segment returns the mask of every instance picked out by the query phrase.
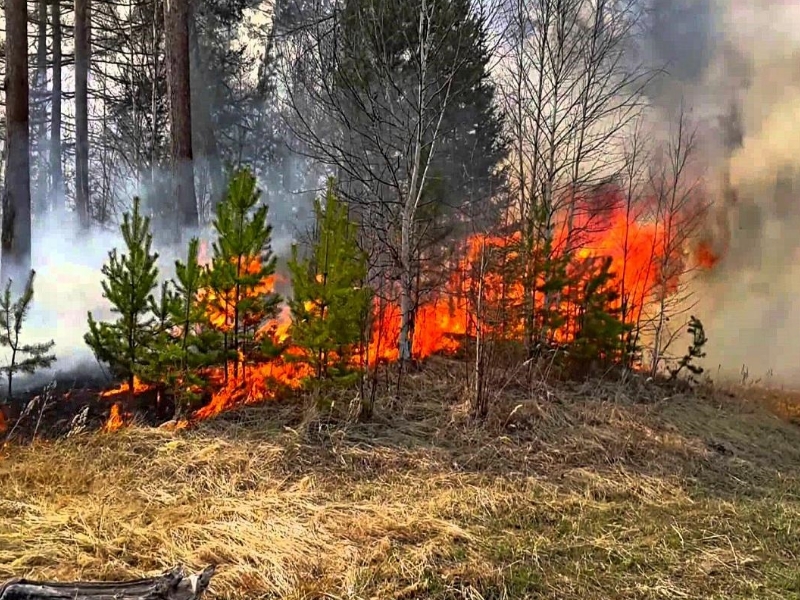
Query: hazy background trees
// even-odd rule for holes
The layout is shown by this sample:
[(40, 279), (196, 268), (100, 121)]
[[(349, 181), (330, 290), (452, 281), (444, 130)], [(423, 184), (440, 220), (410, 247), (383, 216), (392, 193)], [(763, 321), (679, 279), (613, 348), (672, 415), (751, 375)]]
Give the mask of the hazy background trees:
[[(639, 59), (638, 37), (651, 16), (642, 0), (287, 0), (77, 0), (73, 3), (6, 0), (6, 126), (2, 265), (29, 264), (31, 224), (67, 215), (86, 229), (113, 227), (135, 193), (143, 197), (142, 210), (152, 218), (157, 244), (169, 244), (208, 224), (233, 169), (248, 164), (264, 189), (279, 241), (300, 235), (313, 199), (331, 175), (359, 230), (359, 244), (368, 256), (368, 282), (382, 302), (399, 304), (401, 324), (398, 346), (402, 363), (411, 360), (417, 312), (453, 274), (469, 235), (493, 233), (509, 239), (502, 270), (525, 291), (504, 309), (525, 320), (524, 338), (530, 356), (551, 339), (557, 323), (548, 321), (550, 312), (579, 315), (587, 298), (576, 282), (562, 282), (568, 271), (585, 272), (593, 268), (572, 255), (626, 206), (626, 217), (663, 222), (697, 218), (694, 194), (672, 209), (645, 210), (643, 197), (673, 198), (679, 180), (653, 174), (657, 166), (632, 169), (629, 143), (648, 108), (645, 93), (660, 72)], [(636, 157), (668, 155), (674, 148), (640, 135), (651, 146)], [(683, 241), (670, 240), (667, 255), (681, 251)]]

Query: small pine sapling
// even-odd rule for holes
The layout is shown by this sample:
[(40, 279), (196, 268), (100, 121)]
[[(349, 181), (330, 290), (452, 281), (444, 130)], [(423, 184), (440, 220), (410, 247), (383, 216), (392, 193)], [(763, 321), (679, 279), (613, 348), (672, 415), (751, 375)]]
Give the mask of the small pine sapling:
[(266, 321), (277, 315), (280, 296), (272, 290), (277, 260), (271, 250), (272, 227), (267, 223), (268, 209), (266, 205), (259, 205), (260, 193), (256, 185), (256, 179), (248, 169), (242, 169), (233, 174), (223, 201), (218, 204), (213, 224), (218, 238), (213, 244), (213, 257), (208, 279), (209, 294), (205, 298), (213, 315), (212, 322), (224, 335), (225, 374), (228, 375), (227, 358), (233, 358), (234, 378), (238, 377), (239, 367), (248, 353), (255, 349), (256, 334)]
[(696, 317), (692, 315), (690, 318), (687, 331), (692, 337), (692, 343), (687, 349), (687, 353), (683, 356), (676, 367), (670, 370), (670, 379), (675, 380), (684, 368), (692, 374), (688, 377), (690, 381), (696, 382), (696, 378), (703, 374), (704, 370), (702, 366), (695, 364), (694, 360), (704, 358), (706, 355), (704, 348), (708, 340), (706, 336), (702, 322)]
[(56, 359), (55, 355), (50, 353), (56, 343), (52, 340), (47, 342), (35, 344), (21, 344), (20, 337), (22, 327), (28, 315), (34, 295), (34, 285), (35, 271), (31, 270), (21, 295), (16, 299), (12, 299), (12, 281), (8, 282), (0, 299), (0, 345), (10, 348), (11, 353), (10, 362), (4, 366), (0, 367), (0, 372), (5, 373), (7, 380), (7, 400), (12, 399), (13, 374), (20, 373), (33, 374), (37, 369), (50, 367)]
[(199, 296), (207, 284), (207, 272), (199, 263), (199, 241), (195, 238), (190, 241), (186, 263), (175, 261), (176, 279), (174, 283), (174, 294), (172, 306), (172, 321), (179, 329), (179, 334), (182, 369), (193, 369), (213, 365), (220, 351), (220, 334), (209, 327), (207, 312), (203, 303), (199, 301)]
[(625, 344), (626, 334), (632, 327), (620, 319), (619, 294), (611, 284), (614, 276), (611, 270), (612, 260), (609, 256), (598, 261), (590, 258), (584, 261), (584, 268), (578, 269), (576, 287), (579, 292), (576, 302), (578, 309), (576, 328), (570, 347), (570, 353), (576, 365), (581, 368), (602, 363), (607, 365), (615, 363), (621, 359), (626, 348)]
[(289, 268), (292, 275), (293, 297), (289, 303), (292, 315), (291, 335), (293, 344), (305, 350), (304, 360), (312, 366), (318, 379), (345, 379), (350, 371), (353, 349), (361, 340), (371, 301), (371, 291), (363, 286), (367, 273), (367, 257), (357, 244), (357, 226), (349, 218), (346, 206), (339, 201), (334, 190), (334, 182), (329, 180), (324, 206), (318, 198), (314, 204), (316, 223), (315, 238), (308, 256), (301, 259), (297, 245), (293, 247)]
[(150, 324), (150, 332), (151, 336), (147, 345), (142, 347), (135, 370), (135, 374), (142, 382), (152, 385), (157, 390), (159, 401), (163, 392), (170, 388), (170, 382), (168, 369), (169, 363), (166, 358), (169, 354), (169, 345), (171, 337), (172, 325), (170, 321), (173, 298), (170, 281), (164, 281), (161, 286), (158, 300), (154, 297), (150, 309), (153, 318)]
[[(530, 305), (525, 308), (526, 318), (531, 321), (527, 327), (534, 339), (527, 340), (532, 357), (546, 349), (556, 347), (557, 333), (568, 321), (562, 310), (562, 304), (559, 299), (563, 291), (571, 282), (568, 271), (573, 259), (570, 253), (556, 251), (551, 240), (546, 240), (533, 250), (533, 267), (527, 266), (522, 267), (531, 271), (527, 276), (533, 280), (532, 288), (535, 293), (530, 299)], [(538, 297), (543, 300), (539, 307), (533, 300)]]
[(157, 254), (151, 250), (150, 218), (142, 216), (140, 209), (140, 200), (135, 197), (132, 213), (124, 213), (121, 230), (128, 254), (119, 254), (116, 249), (109, 252), (109, 261), (101, 268), (105, 278), (102, 282), (103, 296), (110, 302), (112, 312), (120, 316), (114, 323), (97, 322), (89, 311), (88, 320), (89, 331), (84, 338), (99, 361), (107, 363), (115, 375), (126, 379), (132, 393), (134, 388), (134, 378), (142, 373), (145, 359), (162, 325), (154, 315), (160, 312), (153, 293), (158, 281)]
[(163, 285), (157, 318), (162, 325), (154, 342), (148, 367), (152, 374), (160, 379), (175, 399), (177, 417), (198, 398), (197, 389), (204, 383), (197, 371), (218, 362), (221, 351), (221, 335), (209, 326), (205, 308), (198, 298), (205, 286), (207, 273), (199, 263), (199, 241), (194, 238), (189, 242), (187, 262), (175, 261), (176, 279)]

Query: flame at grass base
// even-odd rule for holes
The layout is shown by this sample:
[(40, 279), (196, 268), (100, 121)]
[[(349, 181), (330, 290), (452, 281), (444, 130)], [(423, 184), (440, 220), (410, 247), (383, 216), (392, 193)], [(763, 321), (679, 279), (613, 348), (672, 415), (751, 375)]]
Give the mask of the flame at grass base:
[(281, 393), (299, 389), (302, 385), (304, 379), (312, 375), (312, 371), (306, 363), (298, 362), (287, 362), (282, 358), (267, 362), (254, 364), (243, 363), (240, 367), (243, 371), (236, 379), (229, 373), (228, 382), (225, 381), (223, 369), (216, 369), (208, 373), (209, 380), (217, 388), (208, 404), (193, 414), (194, 419), (205, 419), (213, 417), (234, 406), (252, 404), (278, 398)]
[(125, 420), (121, 412), (120, 405), (116, 403), (111, 406), (109, 417), (103, 428), (105, 432), (115, 432), (125, 426)]
[[(573, 259), (568, 268), (574, 282), (555, 296), (569, 299), (549, 308), (563, 315), (566, 322), (553, 334), (556, 341), (569, 341), (579, 328), (580, 311), (574, 304), (580, 301), (580, 282), (587, 282), (596, 275), (600, 259), (610, 259), (612, 277), (609, 286), (620, 294), (609, 309), (625, 308), (624, 319), (629, 323), (637, 323), (645, 306), (659, 294), (667, 295), (675, 292), (690, 260), (702, 268), (711, 268), (718, 260), (703, 243), (694, 247), (694, 257), (685, 255), (685, 243), (666, 239), (664, 229), (657, 221), (636, 218), (620, 204), (619, 190), (610, 189), (587, 201), (587, 205), (598, 207), (575, 217), (578, 245), (572, 248)], [(521, 268), (519, 257), (522, 247), (519, 236), (475, 235), (464, 240), (461, 257), (450, 264), (449, 276), (440, 290), (422, 299), (415, 313), (412, 340), (412, 356), (418, 360), (437, 354), (458, 352), (464, 336), (470, 336), (479, 326), (482, 332), (520, 341), (525, 328), (524, 315), (532, 303), (535, 313), (544, 308), (545, 296), (537, 291), (529, 299), (519, 277), (509, 272)], [(211, 397), (208, 403), (193, 414), (194, 419), (210, 418), (238, 405), (251, 404), (274, 399), (299, 388), (314, 373), (308, 364), (290, 357), (302, 358), (303, 350), (289, 346), (285, 356), (259, 363), (242, 361), (243, 373), (233, 378), (231, 369), (216, 368), (205, 371)], [(398, 301), (375, 301), (373, 321), (367, 347), (353, 357), (353, 366), (371, 366), (398, 361), (398, 342), (402, 320)], [(220, 330), (229, 332), (233, 322), (231, 297), (205, 290), (201, 295), (209, 302), (209, 320)], [(269, 336), (279, 346), (291, 343), (291, 319), (288, 307), (284, 306), (278, 317), (267, 322), (258, 332), (257, 337)], [(252, 294), (272, 293), (278, 277), (270, 275)], [(122, 426), (124, 420), (116, 403), (109, 421), (109, 428)], [(552, 246), (557, 249), (567, 246), (565, 235), (556, 229)], [(102, 394), (106, 398), (113, 398), (130, 391), (124, 386)], [(247, 272), (259, 272), (258, 258), (245, 262)], [(138, 394), (150, 388), (136, 380), (133, 393)], [(480, 297), (482, 314), (478, 315), (476, 295)]]
[[(118, 387), (101, 393), (100, 396), (105, 399), (118, 397), (130, 393), (130, 387), (127, 381), (118, 386)], [(135, 395), (153, 389), (150, 385), (143, 383), (138, 377), (134, 376), (134, 385), (133, 394)]]

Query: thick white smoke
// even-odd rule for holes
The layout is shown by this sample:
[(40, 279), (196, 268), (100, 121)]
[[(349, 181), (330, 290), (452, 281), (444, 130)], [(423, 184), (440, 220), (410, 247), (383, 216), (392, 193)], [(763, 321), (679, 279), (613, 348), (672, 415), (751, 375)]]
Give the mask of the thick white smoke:
[(55, 353), (59, 357), (58, 369), (70, 369), (83, 364), (91, 364), (94, 358), (82, 338), (87, 329), (87, 311), (91, 310), (102, 318), (109, 316), (108, 304), (102, 296), (100, 281), (100, 270), (110, 248), (121, 245), (121, 236), (95, 230), (90, 236), (80, 232), (73, 218), (63, 214), (56, 217), (38, 220), (34, 227), (32, 260), (36, 273), (33, 308), (22, 330), (22, 337), (24, 342), (43, 342), (51, 339), (56, 342)]
[[(103, 297), (101, 268), (108, 260), (108, 252), (115, 248), (120, 252), (125, 252), (124, 240), (118, 230), (101, 230), (95, 227), (89, 234), (81, 230), (73, 213), (50, 213), (35, 220), (33, 228), (33, 248), (32, 263), (36, 272), (33, 307), (22, 329), (21, 342), (28, 343), (55, 341), (56, 364), (51, 369), (40, 372), (32, 377), (17, 375), (20, 389), (52, 379), (59, 372), (73, 373), (86, 371), (99, 372), (100, 367), (83, 338), (87, 330), (87, 314), (90, 310), (97, 320), (117, 318), (111, 311), (109, 302)], [(276, 209), (270, 208), (269, 221), (273, 227), (272, 250), (280, 259), (288, 256), (299, 227), (304, 226), (304, 219), (299, 216), (308, 212), (291, 205), (303, 205), (303, 200), (275, 190), (273, 182), (273, 197), (283, 200)], [(174, 276), (174, 263), (176, 259), (185, 260), (186, 249), (184, 245), (177, 248), (155, 248), (159, 254), (158, 265), (162, 280)], [(213, 230), (209, 227), (199, 232), (184, 232), (185, 237), (197, 236), (209, 244), (213, 237)], [(0, 349), (0, 364), (10, 363), (10, 353)]]
[(744, 369), (753, 377), (770, 376), (786, 385), (800, 383), (800, 286), (800, 170), (800, 38), (800, 4), (787, 0), (720, 0), (710, 6), (713, 24), (708, 64), (693, 89), (696, 103), (715, 106), (721, 122), (715, 133), (719, 157), (711, 156), (712, 174), (720, 178), (715, 203), (722, 233), (715, 247), (723, 257), (716, 270), (698, 287), (699, 311), (709, 335), (707, 369), (734, 378)]

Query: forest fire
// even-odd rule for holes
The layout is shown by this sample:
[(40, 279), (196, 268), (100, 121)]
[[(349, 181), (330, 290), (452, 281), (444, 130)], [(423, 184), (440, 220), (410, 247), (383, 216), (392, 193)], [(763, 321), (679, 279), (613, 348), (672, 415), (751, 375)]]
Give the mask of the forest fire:
[[(637, 323), (645, 306), (656, 297), (675, 293), (685, 269), (684, 240), (668, 239), (659, 223), (637, 218), (606, 196), (589, 200), (595, 209), (573, 217), (573, 234), (568, 240), (558, 227), (551, 241), (550, 261), (564, 257), (564, 273), (569, 284), (548, 293), (542, 291), (545, 263), (537, 262), (534, 271), (533, 305), (541, 310), (546, 302), (563, 317), (553, 335), (554, 341), (569, 342), (579, 329), (580, 305), (585, 298), (586, 287), (606, 267), (608, 273), (601, 287), (615, 292), (607, 297), (608, 308), (627, 324)], [(450, 264), (445, 285), (437, 292), (419, 300), (413, 323), (412, 356), (418, 360), (440, 353), (455, 353), (479, 325), (483, 332), (519, 340), (525, 328), (523, 309), (530, 301), (520, 274), (531, 266), (521, 259), (525, 251), (518, 235), (474, 235), (465, 240), (458, 260)], [(274, 357), (246, 357), (239, 345), (237, 369), (228, 364), (202, 370), (206, 403), (192, 414), (192, 419), (208, 419), (238, 405), (251, 404), (278, 398), (301, 387), (314, 373), (305, 350), (292, 344), (292, 314), (287, 305), (282, 305), (276, 317), (260, 322), (248, 322), (246, 315), (235, 312), (236, 296), (255, 299), (274, 294), (276, 283), (285, 281), (273, 272), (245, 290), (202, 289), (198, 295), (211, 326), (233, 339), (235, 327), (250, 327), (257, 344), (266, 340), (282, 350)], [(392, 363), (399, 358), (398, 343), (402, 319), (398, 302), (374, 298), (369, 338), (361, 349), (353, 352), (348, 360), (355, 367)], [(102, 394), (103, 398), (115, 400), (105, 430), (119, 429), (127, 419), (116, 400), (132, 391), (125, 384)], [(256, 276), (263, 271), (258, 256), (239, 261), (236, 267), (245, 276)], [(706, 245), (695, 246), (694, 262), (707, 269), (717, 261)], [(211, 269), (207, 245), (202, 245), (198, 261)], [(140, 394), (152, 388), (136, 379), (132, 395)], [(534, 251), (532, 261), (542, 261)]]

